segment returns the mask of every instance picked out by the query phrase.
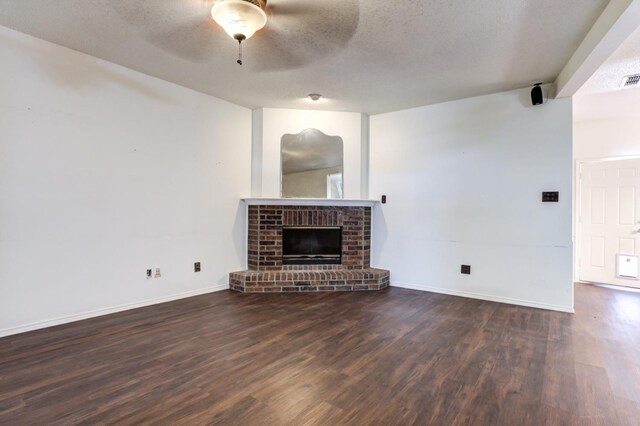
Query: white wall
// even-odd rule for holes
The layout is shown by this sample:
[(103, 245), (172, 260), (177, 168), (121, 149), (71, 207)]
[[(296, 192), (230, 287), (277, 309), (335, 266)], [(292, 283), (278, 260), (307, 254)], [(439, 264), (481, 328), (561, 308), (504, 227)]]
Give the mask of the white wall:
[[(370, 189), (372, 198), (388, 195), (388, 203), (375, 208), (373, 220), (372, 264), (391, 269), (393, 285), (567, 311), (573, 310), (571, 217), (572, 161), (572, 105), (569, 99), (553, 100), (539, 107), (530, 107), (529, 88), (391, 113), (371, 117)], [(560, 203), (541, 203), (541, 191), (560, 191)], [(460, 264), (472, 265), (472, 275), (460, 275)]]
[(574, 158), (578, 160), (597, 159), (611, 157), (640, 156), (640, 87), (589, 95), (576, 96), (573, 101), (574, 107)]
[[(626, 118), (576, 122), (574, 128), (575, 153), (574, 158), (582, 160), (585, 159), (598, 159), (612, 157), (617, 157), (636, 156), (640, 155), (640, 113), (633, 119)], [(638, 111), (640, 112), (640, 100), (638, 106)]]
[[(239, 199), (250, 194), (251, 111), (217, 99), (0, 27), (0, 230), (0, 336), (123, 308), (225, 288), (228, 273), (245, 267), (245, 214)], [(161, 267), (162, 278), (145, 280), (145, 269)], [(193, 273), (193, 261), (202, 261), (202, 273)]]
[[(362, 115), (357, 113), (265, 108), (254, 112), (254, 126), (262, 127), (262, 131), (254, 129), (254, 137), (262, 137), (261, 143), (254, 141), (253, 193), (255, 197), (277, 198), (281, 196), (280, 181), (280, 174), (281, 166), (280, 153), (281, 137), (285, 134), (296, 134), (309, 128), (315, 128), (331, 136), (339, 136), (343, 139), (344, 153), (344, 170), (343, 174), (344, 186), (344, 198), (351, 199), (361, 198), (362, 138), (361, 130), (362, 122)], [(259, 193), (255, 188), (260, 188)]]

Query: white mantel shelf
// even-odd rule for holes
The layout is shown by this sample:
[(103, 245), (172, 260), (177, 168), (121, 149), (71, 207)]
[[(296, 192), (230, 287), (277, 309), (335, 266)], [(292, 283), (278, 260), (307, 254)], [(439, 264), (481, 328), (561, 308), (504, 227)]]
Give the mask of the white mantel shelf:
[(279, 205), (302, 206), (339, 206), (352, 207), (357, 206), (372, 207), (380, 201), (374, 200), (348, 199), (324, 199), (302, 198), (244, 198), (243, 201), (248, 205)]

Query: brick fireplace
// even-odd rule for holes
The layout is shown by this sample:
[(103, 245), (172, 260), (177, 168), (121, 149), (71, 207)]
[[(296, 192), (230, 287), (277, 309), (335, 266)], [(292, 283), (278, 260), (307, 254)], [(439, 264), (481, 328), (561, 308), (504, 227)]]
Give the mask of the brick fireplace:
[[(341, 200), (331, 200), (332, 205), (326, 205), (330, 200), (322, 201), (322, 205), (296, 205), (294, 200), (279, 201), (273, 199), (272, 203), (248, 203), (248, 270), (230, 273), (230, 289), (246, 293), (323, 291), (347, 291), (378, 290), (389, 286), (389, 271), (370, 267), (371, 227), (371, 206), (354, 203), (350, 205), (337, 205)], [(313, 256), (314, 264), (283, 264), (283, 242), (283, 228), (290, 229), (339, 229), (341, 236), (341, 250), (339, 264), (324, 263)]]

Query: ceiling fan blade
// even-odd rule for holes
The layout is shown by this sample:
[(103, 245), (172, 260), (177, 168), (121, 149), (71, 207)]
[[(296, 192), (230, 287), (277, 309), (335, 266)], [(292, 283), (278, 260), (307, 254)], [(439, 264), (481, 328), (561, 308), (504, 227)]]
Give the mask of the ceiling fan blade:
[(274, 15), (283, 16), (287, 15), (291, 16), (308, 15), (312, 14), (317, 15), (324, 15), (323, 17), (330, 15), (334, 18), (338, 18), (343, 15), (351, 15), (354, 11), (358, 13), (360, 0), (268, 0), (267, 5), (267, 12)]
[(266, 28), (256, 34), (249, 42), (255, 45), (253, 50), (256, 60), (252, 68), (263, 71), (272, 71), (301, 68), (317, 60), (331, 55), (345, 47), (354, 35), (358, 27), (360, 14), (360, 0), (342, 0), (338, 2), (334, 0), (271, 0), (268, 4), (269, 19)]
[(311, 9), (310, 4), (302, 2), (294, 2), (285, 0), (283, 1), (271, 0), (273, 1), (268, 2), (267, 8), (268, 14), (281, 16), (288, 15), (302, 15), (312, 13)]
[(204, 20), (199, 20), (178, 25), (162, 30), (152, 31), (147, 34), (146, 39), (157, 47), (165, 51), (174, 55), (193, 62), (208, 62), (216, 52), (216, 47), (223, 42), (232, 42), (228, 37), (223, 38), (224, 33), (216, 31), (212, 24)]
[(264, 34), (259, 37), (255, 36), (245, 44), (245, 63), (254, 71), (275, 71), (301, 68), (307, 65), (311, 62), (303, 52), (293, 49), (288, 45), (286, 36), (271, 30), (264, 30)]
[(157, 47), (171, 54), (193, 62), (208, 62), (215, 53), (218, 45), (229, 40), (220, 36), (225, 33), (210, 19), (210, 11), (213, 0), (138, 0), (136, 1), (109, 1), (109, 5), (123, 21), (135, 28), (145, 40)]

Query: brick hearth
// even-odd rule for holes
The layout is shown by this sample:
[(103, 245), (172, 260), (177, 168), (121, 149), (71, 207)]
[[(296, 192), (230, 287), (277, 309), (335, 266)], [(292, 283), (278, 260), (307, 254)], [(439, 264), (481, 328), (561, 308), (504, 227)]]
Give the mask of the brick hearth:
[[(230, 273), (230, 289), (242, 292), (260, 293), (267, 292), (337, 291), (378, 290), (389, 286), (389, 271), (370, 267), (371, 219), (371, 206), (306, 206), (284, 205), (250, 205), (248, 209), (248, 264), (249, 270)], [(342, 265), (282, 265), (282, 228), (286, 226), (342, 226)]]

